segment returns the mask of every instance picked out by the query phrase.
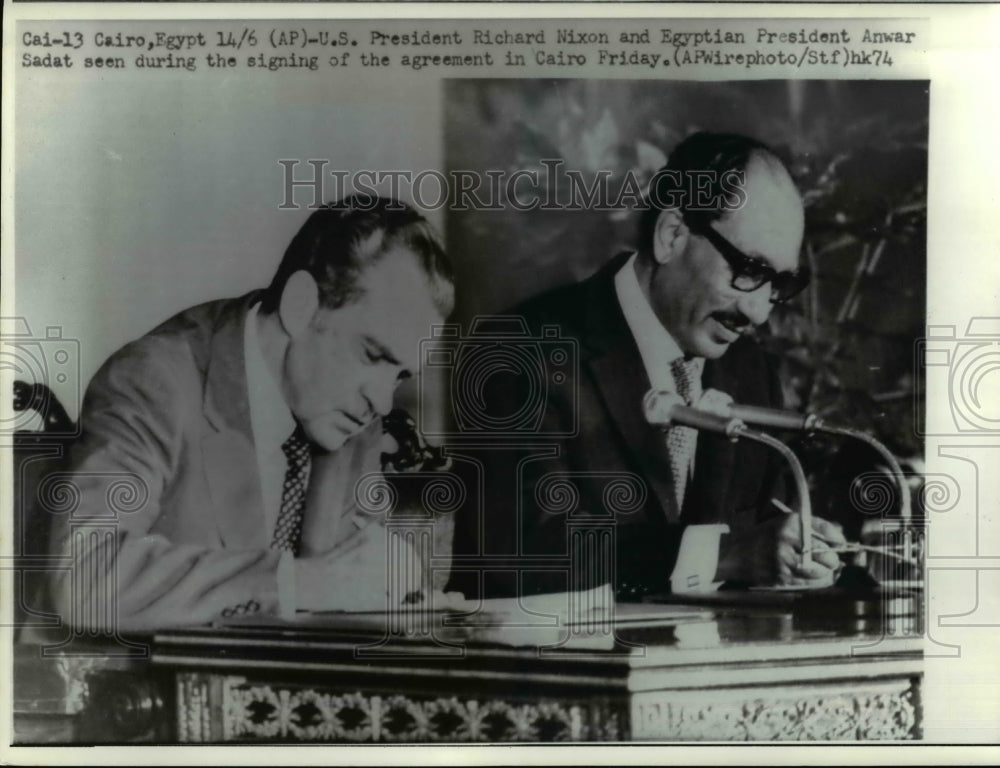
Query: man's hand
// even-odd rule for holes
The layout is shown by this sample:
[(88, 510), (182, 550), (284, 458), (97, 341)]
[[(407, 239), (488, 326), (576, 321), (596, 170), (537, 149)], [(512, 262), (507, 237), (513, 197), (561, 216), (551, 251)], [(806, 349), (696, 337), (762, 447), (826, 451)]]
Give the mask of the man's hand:
[(814, 585), (818, 583), (832, 584), (841, 563), (839, 555), (829, 549), (847, 543), (840, 526), (820, 518), (812, 518), (812, 554), (809, 562), (804, 564), (802, 558), (802, 524), (800, 515), (793, 514), (783, 518), (777, 532), (776, 549), (778, 568), (778, 584), (793, 584)]
[(802, 558), (801, 518), (797, 513), (769, 520), (750, 529), (723, 538), (723, 551), (716, 578), (746, 582), (759, 585), (790, 585), (823, 586), (832, 584), (840, 565), (839, 555), (829, 549), (847, 543), (839, 526), (815, 516), (812, 521), (812, 553), (811, 562), (804, 564)]
[(374, 611), (404, 607), (412, 601), (404, 602), (410, 592), (426, 592), (427, 588), (424, 564), (410, 545), (401, 539), (390, 540), (386, 526), (373, 522), (339, 546), (322, 556), (296, 558), (296, 588), (297, 606), (300, 610), (319, 611), (335, 610), (354, 611)]

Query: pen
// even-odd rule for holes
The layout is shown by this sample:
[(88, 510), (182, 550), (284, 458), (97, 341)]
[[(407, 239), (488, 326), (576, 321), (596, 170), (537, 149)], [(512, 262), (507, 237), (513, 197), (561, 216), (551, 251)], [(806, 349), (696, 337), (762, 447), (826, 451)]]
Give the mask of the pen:
[(776, 508), (785, 513), (790, 514), (794, 514), (794, 510), (780, 500), (776, 498), (772, 498), (771, 502)]
[(847, 543), (849, 544), (833, 547), (829, 550), (836, 553), (847, 553), (865, 551), (875, 553), (887, 557), (895, 558), (912, 565), (919, 565), (919, 561), (909, 556), (891, 551), (900, 547), (880, 547), (865, 545), (858, 543)]
[[(812, 537), (818, 539), (829, 547), (830, 551), (838, 552), (839, 551), (852, 551), (847, 549), (841, 549), (844, 547), (861, 547), (861, 544), (856, 545), (848, 543), (846, 545), (836, 541), (827, 538), (813, 528)], [(771, 501), (774, 506), (781, 511), (790, 514), (794, 514), (794, 510), (776, 498), (772, 498)]]
[[(879, 547), (854, 543), (848, 543), (829, 547), (829, 551), (836, 553), (845, 553), (867, 551), (898, 559), (913, 565), (919, 565), (918, 561), (911, 557), (894, 552), (891, 550), (900, 548), (904, 545), (892, 547)], [(777, 509), (792, 515), (795, 511), (776, 498), (772, 498), (771, 501)], [(812, 534), (828, 545), (835, 543), (825, 539), (815, 532)]]

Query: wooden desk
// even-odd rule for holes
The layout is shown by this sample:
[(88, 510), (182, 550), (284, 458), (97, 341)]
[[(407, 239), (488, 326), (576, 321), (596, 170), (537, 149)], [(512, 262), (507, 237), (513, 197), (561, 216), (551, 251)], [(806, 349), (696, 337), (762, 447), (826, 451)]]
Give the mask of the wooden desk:
[[(78, 735), (79, 741), (124, 741), (135, 737), (175, 743), (266, 742), (500, 742), (668, 740), (820, 740), (911, 739), (920, 737), (920, 682), (922, 671), (922, 629), (912, 615), (887, 616), (888, 602), (861, 603), (849, 600), (797, 600), (746, 595), (679, 609), (690, 614), (675, 621), (642, 621), (568, 629), (531, 617), (519, 627), (448, 626), (441, 613), (389, 627), (383, 617), (316, 617), (293, 624), (267, 626), (249, 621), (223, 627), (169, 630), (150, 637), (151, 658), (131, 669), (92, 673)], [(124, 719), (108, 712), (124, 702), (130, 715)]]

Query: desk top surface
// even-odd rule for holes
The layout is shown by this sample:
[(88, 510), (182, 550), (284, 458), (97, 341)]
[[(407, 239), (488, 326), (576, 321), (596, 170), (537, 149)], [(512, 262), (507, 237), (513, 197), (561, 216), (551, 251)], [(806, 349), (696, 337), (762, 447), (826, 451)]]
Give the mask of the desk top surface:
[(780, 664), (793, 677), (807, 667), (812, 675), (847, 664), (864, 666), (865, 675), (919, 668), (923, 644), (919, 621), (919, 594), (859, 597), (828, 591), (824, 594), (720, 594), (688, 599), (688, 603), (618, 604), (610, 618), (570, 622), (559, 616), (525, 612), (517, 616), (455, 611), (354, 614), (311, 614), (287, 621), (249, 617), (212, 627), (166, 630), (156, 633), (152, 642), (152, 662), (174, 668), (213, 668), (318, 674), (359, 675), (383, 674), (423, 681), (461, 678), (496, 683), (534, 680), (540, 683), (639, 690), (660, 672), (669, 673), (675, 681), (690, 673), (701, 680), (699, 670), (722, 666), (752, 676), (754, 669), (771, 669)]

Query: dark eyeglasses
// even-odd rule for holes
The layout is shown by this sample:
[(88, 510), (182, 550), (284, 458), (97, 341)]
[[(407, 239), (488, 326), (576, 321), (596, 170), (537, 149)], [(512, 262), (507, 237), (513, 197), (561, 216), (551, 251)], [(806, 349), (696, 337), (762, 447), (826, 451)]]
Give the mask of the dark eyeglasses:
[(801, 270), (777, 272), (761, 258), (748, 256), (708, 224), (694, 224), (687, 222), (689, 230), (709, 241), (726, 261), (732, 272), (731, 287), (742, 292), (754, 292), (767, 282), (771, 284), (770, 302), (775, 303), (784, 303), (802, 291), (809, 284), (809, 274)]

